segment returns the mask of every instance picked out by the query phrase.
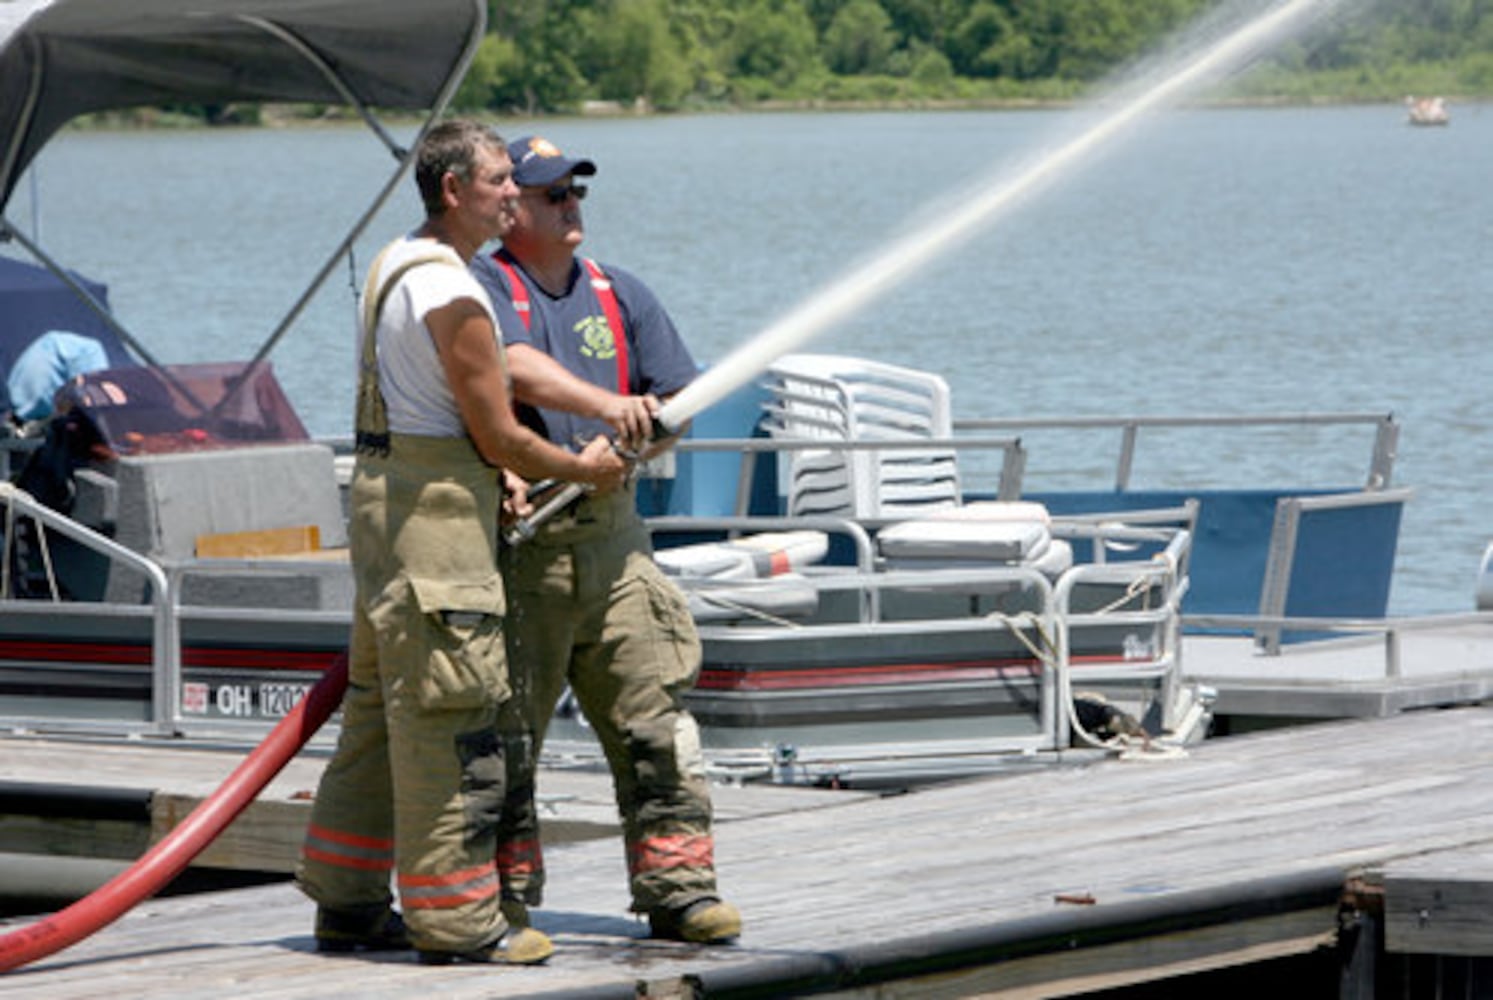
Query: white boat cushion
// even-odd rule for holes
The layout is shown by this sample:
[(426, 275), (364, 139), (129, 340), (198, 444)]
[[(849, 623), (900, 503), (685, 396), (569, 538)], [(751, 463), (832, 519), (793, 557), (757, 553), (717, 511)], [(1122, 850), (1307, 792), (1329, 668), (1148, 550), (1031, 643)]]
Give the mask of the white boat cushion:
[(746, 580), (776, 577), (823, 559), (828, 549), (828, 536), (823, 531), (795, 531), (762, 533), (722, 542), (700, 543), (655, 551), (655, 560), (666, 573), (675, 577)]
[(1042, 505), (1029, 502), (979, 502), (920, 518), (903, 521), (881, 530), (877, 536), (881, 555), (893, 560), (952, 559), (968, 562), (1001, 562), (1019, 564), (1041, 558), (1051, 543), (1048, 512)]
[(1050, 524), (1051, 518), (1045, 505), (1031, 501), (974, 501), (939, 515), (938, 520), (990, 522), (1036, 522), (1045, 526)]
[(813, 584), (800, 574), (791, 572), (760, 581), (732, 581), (715, 578), (681, 577), (677, 580), (687, 599), (689, 610), (697, 623), (736, 622), (750, 623), (768, 618), (793, 618), (811, 616), (818, 608), (818, 593)]
[(1051, 539), (1048, 545), (1039, 552), (1021, 562), (970, 558), (903, 558), (886, 560), (886, 568), (904, 570), (965, 570), (988, 569), (993, 566), (1019, 566), (1039, 572), (1053, 581), (1073, 565), (1073, 553), (1071, 545), (1063, 539)]

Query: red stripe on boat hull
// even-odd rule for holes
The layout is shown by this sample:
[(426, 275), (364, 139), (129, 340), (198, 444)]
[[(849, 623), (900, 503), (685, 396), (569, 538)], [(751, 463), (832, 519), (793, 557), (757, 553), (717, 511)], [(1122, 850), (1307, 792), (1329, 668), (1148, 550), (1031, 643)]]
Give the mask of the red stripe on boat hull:
[[(151, 666), (151, 646), (135, 643), (80, 642), (25, 640), (0, 640), (0, 662), (54, 663), (105, 666)], [(182, 667), (231, 670), (323, 672), (343, 650), (313, 650), (187, 646), (182, 649)]]
[[(864, 687), (885, 685), (995, 681), (1032, 677), (1039, 671), (1035, 658), (1006, 658), (992, 660), (883, 664), (849, 664), (804, 668), (704, 668), (696, 685), (697, 690), (720, 691), (758, 691)], [(1073, 657), (1072, 665), (1124, 663), (1123, 657), (1105, 656)]]

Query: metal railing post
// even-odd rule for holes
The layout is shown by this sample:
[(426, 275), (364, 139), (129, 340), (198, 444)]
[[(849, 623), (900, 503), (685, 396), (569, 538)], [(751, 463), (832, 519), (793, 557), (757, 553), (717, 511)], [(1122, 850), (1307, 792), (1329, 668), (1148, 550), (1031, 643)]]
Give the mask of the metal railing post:
[(1137, 436), (1139, 428), (1135, 422), (1128, 422), (1123, 427), (1120, 453), (1117, 466), (1115, 488), (1117, 492), (1124, 492), (1128, 487), (1131, 477)]
[(118, 560), (146, 576), (149, 582), (152, 608), (152, 725), (160, 736), (174, 734), (180, 718), (181, 666), (179, 612), (176, 586), (164, 570), (153, 560), (45, 506), (12, 484), (0, 482), (0, 501), (14, 508), (40, 525), (54, 530), (112, 559)]
[(1399, 433), (1399, 426), (1394, 420), (1392, 415), (1387, 415), (1378, 423), (1375, 436), (1368, 481), (1365, 487), (1370, 490), (1388, 489), (1391, 484), (1393, 466), (1397, 455), (1397, 444)]

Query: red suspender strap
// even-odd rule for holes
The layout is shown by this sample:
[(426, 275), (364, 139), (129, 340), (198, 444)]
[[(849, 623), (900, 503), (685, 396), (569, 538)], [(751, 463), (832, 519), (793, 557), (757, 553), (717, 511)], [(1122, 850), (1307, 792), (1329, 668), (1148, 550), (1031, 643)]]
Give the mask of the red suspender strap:
[(583, 258), (583, 262), (591, 276), (591, 282), (613, 334), (617, 369), (617, 392), (621, 395), (628, 395), (630, 390), (630, 370), (626, 336), (617, 299), (611, 283), (597, 263), (589, 258)]
[[(582, 258), (591, 278), (591, 282), (612, 333), (616, 356), (618, 393), (627, 396), (630, 390), (630, 370), (626, 338), (619, 305), (610, 281), (593, 259)], [(527, 289), (511, 263), (495, 252), (491, 258), (503, 272), (509, 285), (513, 307), (527, 330), (531, 325), (531, 305)]]
[(531, 305), (527, 289), (512, 264), (503, 258), (499, 252), (494, 252), (491, 259), (503, 271), (510, 289), (512, 304), (526, 330), (531, 327)]

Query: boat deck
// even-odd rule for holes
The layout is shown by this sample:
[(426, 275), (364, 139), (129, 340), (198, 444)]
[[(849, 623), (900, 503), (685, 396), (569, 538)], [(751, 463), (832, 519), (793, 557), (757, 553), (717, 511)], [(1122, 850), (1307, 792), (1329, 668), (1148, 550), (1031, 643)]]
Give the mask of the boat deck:
[(1485, 615), (1459, 615), (1397, 620), (1393, 633), (1356, 635), (1284, 646), (1278, 656), (1262, 655), (1247, 636), (1188, 635), (1184, 640), (1184, 675), (1215, 688), (1219, 695), (1214, 714), (1235, 720), (1236, 725), (1289, 725), (1312, 719), (1373, 718), (1422, 709), (1477, 703), (1493, 697), (1493, 619)]
[[(620, 848), (611, 837), (568, 844), (549, 851), (552, 887), (535, 923), (554, 937), (560, 950), (544, 969), (424, 968), (409, 955), (330, 958), (312, 952), (312, 906), (287, 884), (151, 901), (85, 942), (5, 977), (6, 997), (96, 997), (104, 983), (115, 993), (154, 997), (491, 996), (599, 996), (784, 995), (897, 981), (919, 995), (1057, 995), (1309, 952), (1337, 941), (1342, 930), (1412, 911), (1422, 936), (1448, 918), (1447, 954), (1493, 954), (1487, 908), (1466, 901), (1486, 898), (1493, 836), (1493, 709), (1468, 707), (1262, 732), (1204, 743), (1184, 758), (1102, 764), (959, 782), (887, 797), (778, 789), (805, 804), (720, 822), (717, 851), (723, 890), (745, 912), (746, 932), (734, 947), (701, 948), (650, 941), (626, 909)], [(1425, 901), (1471, 857), (1485, 860), (1446, 908)], [(1422, 951), (1402, 930), (1388, 946)]]

